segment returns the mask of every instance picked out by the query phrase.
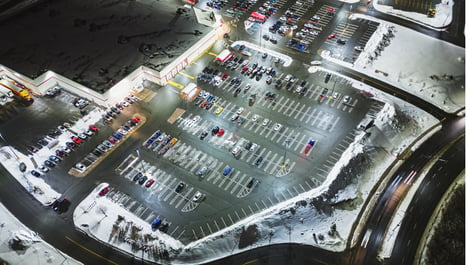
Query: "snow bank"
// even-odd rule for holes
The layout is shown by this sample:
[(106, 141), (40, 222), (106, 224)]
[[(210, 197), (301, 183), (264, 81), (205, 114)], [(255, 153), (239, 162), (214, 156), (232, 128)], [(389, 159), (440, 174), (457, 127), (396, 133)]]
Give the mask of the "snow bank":
[(5, 208), (3, 204), (0, 204), (0, 263), (6, 262), (6, 264), (31, 264), (32, 261), (36, 261), (39, 264), (63, 265), (82, 264), (65, 254), (61, 252), (41, 239), (38, 234), (30, 230), (17, 219)]

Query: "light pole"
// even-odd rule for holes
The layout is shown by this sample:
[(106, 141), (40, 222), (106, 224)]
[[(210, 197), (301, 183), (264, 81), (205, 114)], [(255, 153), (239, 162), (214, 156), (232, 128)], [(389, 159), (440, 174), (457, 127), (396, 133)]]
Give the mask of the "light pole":
[(286, 162), (287, 148), (290, 143), (293, 139), (294, 138), (287, 138), (284, 142), (284, 151), (283, 162), (281, 166), (281, 168), (283, 171), (286, 167)]

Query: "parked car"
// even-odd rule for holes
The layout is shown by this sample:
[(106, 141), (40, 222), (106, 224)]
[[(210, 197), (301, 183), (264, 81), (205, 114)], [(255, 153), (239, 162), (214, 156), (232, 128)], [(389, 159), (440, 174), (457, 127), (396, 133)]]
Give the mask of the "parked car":
[(99, 193), (99, 196), (103, 196), (107, 194), (109, 192), (110, 188), (107, 186), (103, 188), (102, 188)]
[(41, 175), (38, 171), (34, 170), (31, 170), (31, 175), (32, 175), (36, 177), (40, 177)]
[(223, 175), (225, 176), (229, 175), (232, 171), (232, 168), (230, 166), (226, 166), (223, 171)]
[(193, 202), (197, 202), (201, 200), (203, 198), (203, 194), (199, 191), (197, 191), (193, 197), (192, 200)]
[(148, 182), (145, 183), (145, 187), (148, 187), (152, 186), (155, 181), (154, 179), (150, 179), (146, 181)]
[(184, 182), (180, 182), (175, 189), (175, 192), (180, 193), (185, 188), (186, 184)]
[(197, 173), (198, 176), (202, 176), (206, 174), (208, 170), (208, 167), (205, 166), (201, 168)]

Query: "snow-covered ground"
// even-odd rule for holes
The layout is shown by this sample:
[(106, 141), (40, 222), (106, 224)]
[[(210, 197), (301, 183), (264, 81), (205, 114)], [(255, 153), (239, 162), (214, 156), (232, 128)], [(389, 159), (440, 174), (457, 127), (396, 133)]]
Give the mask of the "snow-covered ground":
[[(384, 102), (383, 109), (376, 114), (375, 125), (368, 134), (362, 132), (357, 134), (354, 142), (347, 148), (322, 185), (316, 188), (247, 218), (218, 232), (186, 245), (159, 231), (152, 231), (150, 225), (106, 198), (98, 195), (99, 190), (107, 184), (100, 184), (80, 204), (74, 211), (74, 222), (75, 226), (97, 240), (135, 256), (164, 263), (181, 264), (194, 264), (215, 259), (259, 246), (285, 242), (295, 242), (313, 245), (332, 251), (341, 251), (357, 240), (354, 233), (361, 209), (370, 194), (375, 183), (381, 180), (384, 172), (396, 159), (396, 155), (401, 153), (418, 137), (425, 139), (431, 134), (423, 134), (438, 122), (431, 116), (409, 104), (357, 81), (350, 80), (355, 88), (372, 93), (373, 99)], [(434, 39), (398, 26), (379, 21), (381, 25), (366, 46), (365, 50), (354, 65), (338, 61), (331, 57), (329, 53), (323, 53), (324, 59), (332, 60), (416, 94), (450, 112), (454, 111), (464, 106), (464, 49)], [(4, 147), (0, 151), (3, 156), (2, 163), (21, 182), (28, 183), (18, 169), (18, 163), (10, 148)], [(391, 28), (392, 35), (381, 53), (370, 62), (368, 57), (374, 53), (383, 36)], [(34, 196), (43, 203), (59, 195), (51, 190), (41, 186), (45, 198)], [(22, 161), (29, 163), (30, 158), (18, 153)], [(321, 67), (313, 67), (310, 71), (323, 71)], [(29, 184), (24, 184), (28, 191), (32, 191)], [(436, 17), (443, 20), (443, 13)], [(451, 74), (454, 80), (447, 80)], [(353, 20), (360, 15), (352, 15)], [(431, 79), (432, 74), (439, 78)]]
[(78, 265), (83, 263), (77, 261), (42, 240), (38, 234), (30, 230), (17, 219), (0, 203), (0, 264), (10, 264), (14, 265), (19, 264), (34, 264), (32, 263), (39, 264), (62, 265)]

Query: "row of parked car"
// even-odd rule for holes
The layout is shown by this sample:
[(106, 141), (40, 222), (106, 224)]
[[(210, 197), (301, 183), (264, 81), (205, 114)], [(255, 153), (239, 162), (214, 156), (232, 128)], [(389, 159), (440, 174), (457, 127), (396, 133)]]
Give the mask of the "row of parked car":
[(119, 113), (120, 115), (121, 110), (122, 110), (135, 102), (137, 102), (139, 99), (133, 95), (129, 95), (121, 102), (116, 103), (114, 106), (112, 106), (107, 110), (105, 112), (102, 117), (103, 117), (103, 119), (109, 122), (116, 118)]
[(158, 152), (159, 156), (164, 154), (172, 147), (178, 142), (178, 138), (174, 137), (171, 136), (171, 135), (161, 131), (162, 130), (158, 130), (152, 134), (145, 142), (144, 140), (143, 146), (147, 147), (147, 148), (152, 150)]
[[(73, 135), (71, 137), (72, 143), (71, 141), (67, 141), (64, 146), (60, 146), (55, 149), (55, 154), (50, 155), (43, 163), (43, 164), (38, 166), (36, 169), (31, 171), (31, 174), (36, 177), (40, 177), (41, 175), (46, 173), (53, 168), (63, 160), (67, 155), (71, 153), (74, 148), (76, 147), (84, 140), (88, 137), (90, 137), (98, 131), (98, 127), (94, 125), (89, 125), (88, 129), (83, 130), (83, 133), (79, 133), (80, 137)], [(71, 126), (69, 123), (64, 123), (63, 125), (59, 125), (57, 129), (58, 132), (63, 133), (67, 131)], [(32, 152), (36, 152), (39, 150), (33, 149)], [(59, 144), (57, 139), (55, 144), (55, 145)]]
[(101, 143), (96, 146), (82, 161), (78, 163), (73, 167), (80, 172), (83, 172), (101, 156), (113, 148), (115, 144), (122, 140), (125, 136), (132, 132), (133, 128), (141, 121), (139, 117), (133, 117), (132, 119), (128, 120), (126, 124), (123, 124), (114, 132), (106, 139)]

